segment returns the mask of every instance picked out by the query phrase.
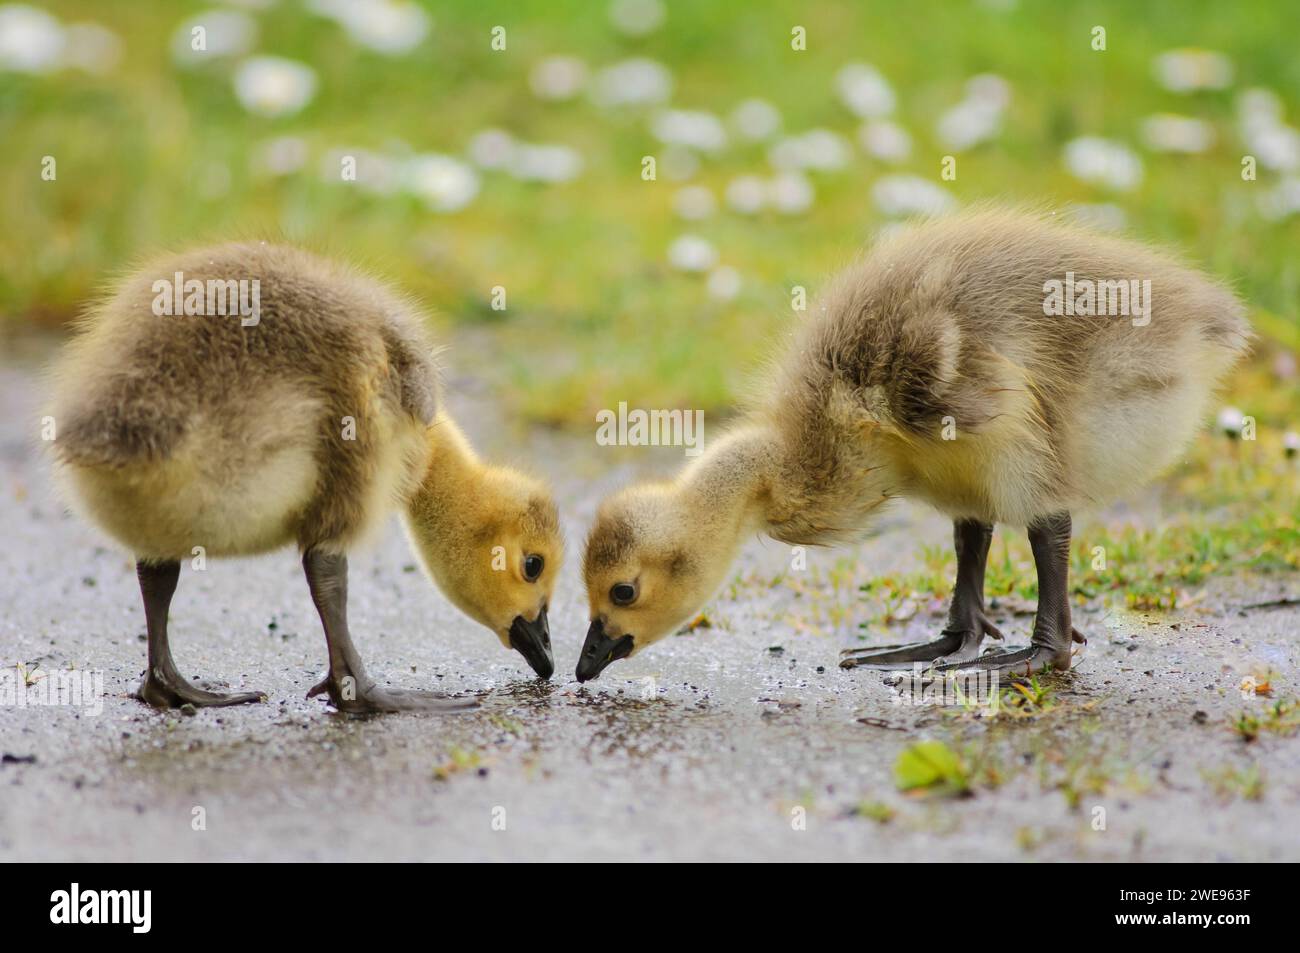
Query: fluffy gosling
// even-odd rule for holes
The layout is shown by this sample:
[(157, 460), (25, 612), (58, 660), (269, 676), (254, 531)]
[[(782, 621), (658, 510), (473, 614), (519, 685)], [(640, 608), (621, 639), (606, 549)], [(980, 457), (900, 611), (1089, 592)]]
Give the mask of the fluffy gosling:
[(54, 453), (76, 509), (135, 554), (148, 634), (148, 666), (138, 697), (154, 706), (216, 706), (258, 701), (261, 693), (224, 695), (196, 688), (178, 672), (168, 645), (168, 612), (182, 562), (200, 552), (212, 557), (252, 555), (296, 542), (328, 645), (329, 673), (308, 695), (324, 694), (344, 711), (461, 710), (474, 702), (382, 687), (368, 675), (352, 642), (347, 620), (347, 551), (374, 530), (394, 505), (403, 506), (408, 533), (430, 576), (456, 606), (521, 654), (543, 679), (554, 671), (546, 613), (563, 550), (555, 505), (547, 488), (529, 475), (480, 461), (454, 422), (438, 408), (438, 368), (418, 310), (411, 302), (361, 274), (293, 247), (250, 241), (163, 258), (128, 277), (89, 312), (53, 370)]
[[(1017, 674), (1070, 667), (1074, 639), (1067, 585), (1072, 512), (1127, 494), (1176, 460), (1201, 418), (1213, 388), (1246, 348), (1250, 334), (1240, 302), (1221, 285), (1141, 244), (1090, 233), (1039, 215), (983, 210), (907, 228), (840, 275), (796, 330), (748, 417), (670, 482), (633, 486), (603, 501), (589, 536), (583, 565), (592, 621), (575, 675), (582, 682), (667, 635), (693, 615), (720, 585), (743, 539), (759, 532), (799, 546), (831, 544), (854, 538), (889, 501), (903, 495), (926, 501), (953, 519), (959, 568), (946, 627), (935, 641), (850, 652), (843, 665), (990, 669)], [(1038, 575), (1040, 600), (1028, 648), (981, 656), (982, 639), (1002, 636), (984, 614), (984, 566), (995, 522), (1027, 528)]]

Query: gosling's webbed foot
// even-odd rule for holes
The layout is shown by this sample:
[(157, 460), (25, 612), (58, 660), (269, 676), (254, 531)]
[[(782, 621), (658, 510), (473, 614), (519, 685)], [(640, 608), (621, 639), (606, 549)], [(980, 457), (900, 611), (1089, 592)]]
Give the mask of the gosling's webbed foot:
[(208, 691), (192, 685), (179, 671), (171, 655), (168, 636), (168, 617), (170, 604), (179, 578), (179, 562), (174, 560), (155, 562), (142, 560), (137, 563), (137, 572), (145, 611), (148, 645), (148, 663), (143, 682), (134, 697), (156, 708), (178, 708), (188, 704), (197, 707), (218, 707), (265, 701), (267, 696), (260, 692), (222, 694)]
[[(908, 645), (884, 645), (861, 649), (845, 649), (841, 653), (840, 668), (870, 667), (885, 671), (911, 671), (918, 662), (925, 664), (932, 663), (936, 671), (953, 671), (957, 668), (970, 668), (968, 663), (978, 659), (985, 671), (1001, 663), (1017, 664), (1035, 646), (991, 646), (980, 652), (980, 638), (971, 632), (955, 632), (945, 629), (944, 634), (932, 642), (912, 642)], [(1082, 645), (1087, 645), (1087, 637), (1071, 624), (1070, 639)], [(1001, 641), (1002, 635), (991, 622), (984, 620), (985, 632)]]
[(984, 611), (983, 590), (985, 567), (993, 529), (991, 524), (968, 519), (954, 521), (954, 545), (957, 555), (957, 575), (946, 627), (935, 641), (844, 650), (840, 664), (842, 668), (868, 667), (887, 670), (911, 669), (915, 664), (933, 665), (948, 662), (959, 663), (978, 658), (982, 641), (986, 635), (1000, 641), (1004, 638), (1001, 632), (989, 619)]
[(308, 692), (308, 699), (326, 693), (335, 708), (342, 712), (363, 714), (368, 713), (411, 711), (438, 713), (462, 712), (477, 707), (478, 701), (473, 698), (453, 698), (435, 693), (388, 688), (379, 685), (369, 676), (351, 640), (347, 622), (347, 560), (345, 555), (310, 549), (304, 553), (303, 562), (307, 580), (325, 631), (330, 657), (328, 674)]
[(356, 699), (346, 700), (335, 706), (341, 711), (349, 713), (410, 712), (423, 712), (441, 714), (452, 714), (470, 711), (480, 706), (477, 698), (455, 698), (439, 693), (374, 686)]
[(328, 676), (309, 691), (307, 697), (311, 698), (321, 694), (327, 694), (335, 708), (341, 712), (359, 714), (389, 712), (414, 711), (448, 714), (472, 710), (480, 705), (476, 698), (455, 698), (437, 693), (381, 687), (373, 682), (361, 688), (351, 677), (336, 679)]
[(265, 694), (258, 692), (226, 694), (211, 692), (192, 685), (177, 673), (170, 673), (160, 667), (149, 670), (136, 694), (137, 698), (156, 708), (177, 708), (189, 704), (199, 707), (221, 707), (266, 701)]
[(1011, 652), (989, 653), (969, 662), (944, 664), (935, 667), (935, 672), (941, 675), (957, 671), (996, 671), (1009, 677), (1026, 677), (1050, 671), (1068, 671), (1072, 663), (1072, 656), (1068, 649), (1063, 653), (1050, 645), (1032, 644), (1027, 647)]
[[(924, 686), (957, 673), (994, 672), (1012, 679), (1050, 671), (1067, 671), (1072, 665), (1074, 643), (1086, 643), (1086, 638), (1072, 624), (1067, 582), (1071, 523), (1069, 514), (1064, 512), (1033, 520), (1027, 529), (1038, 575), (1039, 599), (1030, 645), (1025, 648), (987, 654), (965, 660), (946, 659), (910, 676)], [(900, 685), (905, 677), (901, 672), (885, 677), (886, 685)], [(953, 618), (963, 619), (962, 608), (954, 597)], [(961, 552), (959, 544), (959, 585), (961, 580)], [(970, 612), (969, 595), (964, 607)], [(982, 618), (983, 613), (980, 607), (975, 614)]]
[[(934, 680), (962, 673), (981, 672), (996, 672), (1001, 677), (1014, 680), (1052, 671), (1068, 671), (1072, 665), (1073, 653), (1070, 647), (1071, 641), (1081, 642), (1086, 641), (1070, 626), (1070, 635), (1063, 640), (1036, 628), (1033, 644), (1027, 647), (1001, 652), (990, 652), (969, 661), (937, 664), (925, 671), (921, 678), (922, 685), (932, 684)], [(885, 685), (899, 686), (907, 676), (900, 672), (885, 676)]]
[(847, 649), (841, 652), (841, 668), (869, 667), (880, 669), (911, 669), (914, 663), (962, 662), (979, 657), (981, 643), (986, 634), (1001, 641), (1003, 634), (981, 612), (970, 628), (956, 629), (947, 627), (937, 640), (896, 645)]

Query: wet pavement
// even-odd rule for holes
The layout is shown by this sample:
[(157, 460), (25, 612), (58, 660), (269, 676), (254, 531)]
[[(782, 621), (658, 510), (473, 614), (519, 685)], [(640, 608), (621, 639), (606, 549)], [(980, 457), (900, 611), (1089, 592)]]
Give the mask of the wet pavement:
[[(0, 366), (0, 665), (103, 672), (103, 709), (0, 706), (0, 860), (832, 859), (837, 860), (1300, 860), (1300, 738), (1265, 733), (1249, 744), (1228, 725), (1243, 710), (1261, 717), (1277, 698), (1294, 698), (1300, 607), (1240, 608), (1300, 594), (1295, 576), (1215, 585), (1195, 608), (1160, 617), (1098, 612), (1075, 619), (1091, 638), (1081, 665), (1057, 686), (1048, 712), (986, 719), (960, 710), (900, 704), (876, 674), (837, 668), (839, 649), (855, 644), (864, 607), (856, 587), (875, 571), (913, 568), (922, 544), (948, 545), (949, 525), (921, 507), (900, 506), (861, 546), (807, 553), (808, 569), (792, 574), (787, 547), (755, 540), (707, 613), (712, 625), (670, 639), (580, 687), (571, 676), (587, 624), (577, 565), (584, 530), (600, 495), (643, 472), (677, 466), (681, 451), (601, 448), (589, 439), (541, 430), (520, 433), (495, 418), (491, 388), (472, 377), (452, 378), (451, 406), (484, 454), (536, 466), (556, 484), (571, 549), (550, 616), (558, 672), (549, 684), (535, 681), (523, 660), (453, 609), (423, 576), (396, 520), (372, 550), (353, 554), (350, 613), (357, 643), (371, 671), (394, 685), (483, 695), (482, 708), (464, 715), (349, 718), (304, 695), (325, 669), (325, 644), (293, 550), (249, 560), (212, 561), (203, 573), (184, 568), (172, 611), (173, 648), (182, 671), (219, 690), (263, 690), (267, 703), (228, 709), (158, 713), (131, 698), (145, 666), (144, 626), (132, 561), (59, 505), (38, 452), (37, 384), (30, 364)], [(910, 797), (897, 791), (893, 769), (900, 750), (924, 738), (941, 738), (972, 764), (974, 794), (964, 798)], [(924, 612), (890, 632), (890, 641), (930, 637), (942, 622)], [(1240, 680), (1271, 669), (1274, 699), (1241, 694)], [(1015, 641), (1026, 641), (1030, 618), (994, 614)]]

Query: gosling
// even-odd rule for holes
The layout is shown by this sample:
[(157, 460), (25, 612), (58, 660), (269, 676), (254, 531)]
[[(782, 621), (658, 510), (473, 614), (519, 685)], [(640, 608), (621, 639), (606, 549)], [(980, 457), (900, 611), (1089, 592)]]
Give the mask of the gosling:
[[(903, 495), (925, 501), (952, 518), (958, 566), (946, 627), (935, 641), (847, 652), (844, 667), (998, 670), (1010, 677), (1071, 666), (1072, 641), (1084, 641), (1072, 623), (1067, 583), (1072, 512), (1125, 495), (1175, 461), (1197, 426), (1215, 385), (1246, 349), (1251, 334), (1240, 303), (1229, 290), (1141, 244), (1082, 231), (1043, 215), (984, 209), (904, 229), (833, 281), (817, 309), (797, 328), (751, 413), (672, 481), (630, 487), (602, 502), (583, 558), (591, 621), (575, 676), (580, 682), (662, 638), (698, 611), (720, 584), (744, 537), (761, 532), (792, 545), (826, 545), (853, 539), (888, 502)], [(984, 567), (995, 523), (1027, 528), (1040, 588), (1029, 647), (981, 655), (983, 637), (1002, 638), (984, 612)]]
[(546, 612), (563, 553), (557, 511), (547, 487), (528, 475), (480, 461), (455, 423), (439, 407), (439, 369), (415, 304), (356, 271), (292, 247), (250, 241), (163, 258), (120, 282), (109, 296), (90, 310), (52, 370), (55, 463), (76, 509), (134, 554), (145, 611), (149, 662), (138, 697), (156, 707), (233, 705), (261, 700), (262, 693), (220, 694), (198, 688), (179, 674), (169, 648), (168, 613), (183, 559), (258, 554), (295, 542), (328, 645), (328, 674), (307, 696), (326, 694), (335, 707), (347, 712), (464, 710), (475, 702), (383, 687), (367, 674), (351, 638), (347, 618), (348, 551), (375, 530), (393, 505), (403, 506), (408, 534), (431, 578), (456, 606), (522, 655), (542, 679), (554, 672)]

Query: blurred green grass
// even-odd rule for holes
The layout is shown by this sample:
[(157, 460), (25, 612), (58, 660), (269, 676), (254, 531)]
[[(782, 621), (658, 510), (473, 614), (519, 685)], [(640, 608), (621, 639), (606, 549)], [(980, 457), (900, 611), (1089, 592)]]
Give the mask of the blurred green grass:
[[(1013, 100), (1000, 136), (958, 157), (958, 179), (944, 184), (962, 204), (986, 198), (1049, 205), (1113, 201), (1127, 212), (1131, 233), (1170, 246), (1234, 283), (1271, 339), (1296, 349), (1299, 216), (1271, 222), (1255, 212), (1255, 195), (1271, 181), (1242, 182), (1233, 102), (1240, 89), (1262, 85), (1281, 95), (1293, 123), (1300, 114), (1300, 6), (1291, 3), (1151, 2), (890, 3), (670, 2), (665, 26), (646, 37), (628, 38), (611, 29), (604, 3), (552, 0), (427, 3), (435, 25), (427, 39), (407, 55), (388, 57), (358, 47), (339, 26), (288, 0), (251, 12), (261, 27), (255, 52), (297, 59), (316, 70), (320, 88), (303, 112), (278, 120), (249, 115), (233, 95), (228, 62), (178, 69), (168, 51), (173, 33), (189, 16), (224, 5), (156, 0), (52, 0), (43, 7), (64, 21), (93, 20), (113, 29), (125, 43), (124, 59), (109, 76), (0, 74), (0, 225), (0, 330), (64, 325), (110, 274), (150, 250), (249, 235), (281, 237), (359, 261), (425, 300), (443, 325), (492, 323), (509, 411), (533, 421), (586, 425), (594, 411), (630, 399), (646, 407), (727, 408), (791, 319), (790, 287), (804, 284), (811, 294), (888, 222), (871, 201), (870, 184), (887, 171), (911, 172), (937, 182), (941, 155), (933, 125), (974, 73), (995, 72), (1010, 82)], [(674, 74), (673, 106), (725, 114), (749, 96), (767, 99), (781, 111), (787, 133), (825, 126), (853, 141), (859, 124), (834, 94), (836, 72), (849, 61), (876, 65), (899, 95), (895, 119), (915, 137), (911, 159), (890, 170), (860, 152), (840, 171), (813, 174), (816, 202), (805, 216), (717, 214), (702, 222), (682, 222), (672, 211), (676, 182), (640, 180), (641, 156), (662, 153), (641, 111), (603, 111), (586, 100), (542, 102), (529, 91), (528, 71), (554, 53), (578, 56), (593, 70), (633, 55), (659, 60)], [(459, 213), (434, 214), (408, 194), (376, 195), (323, 180), (320, 161), (335, 147), (463, 154), (473, 134), (493, 126), (530, 141), (565, 143), (583, 155), (585, 171), (572, 183), (536, 185), (485, 172), (478, 197)], [(1136, 144), (1142, 117), (1159, 112), (1186, 113), (1214, 123), (1216, 146), (1200, 155), (1141, 154), (1147, 171), (1141, 187), (1118, 197), (1067, 175), (1060, 148), (1075, 135), (1101, 135)], [(1152, 77), (1152, 61), (1161, 51), (1188, 46), (1222, 50), (1236, 66), (1232, 88), (1186, 96), (1164, 91)], [(671, 270), (666, 248), (684, 232), (706, 237), (743, 279), (741, 294), (725, 302), (706, 295), (703, 276)], [(721, 192), (738, 173), (770, 173), (764, 145), (734, 144), (717, 158), (705, 156), (693, 181)], [(305, 139), (311, 156), (301, 171), (278, 178), (256, 174), (251, 160), (265, 142), (286, 134)], [(1274, 394), (1267, 373), (1243, 376), (1231, 396), (1249, 406), (1260, 396), (1268, 424), (1295, 426), (1300, 397)], [(1108, 50), (1092, 52), (1088, 33), (1096, 23), (1107, 27)], [(495, 285), (507, 288), (509, 310), (494, 313), (487, 303)], [(807, 28), (808, 50), (793, 52), (788, 39), (795, 23)], [(43, 155), (59, 159), (56, 183), (39, 178)], [(489, 48), (490, 29), (507, 27), (507, 51)]]

